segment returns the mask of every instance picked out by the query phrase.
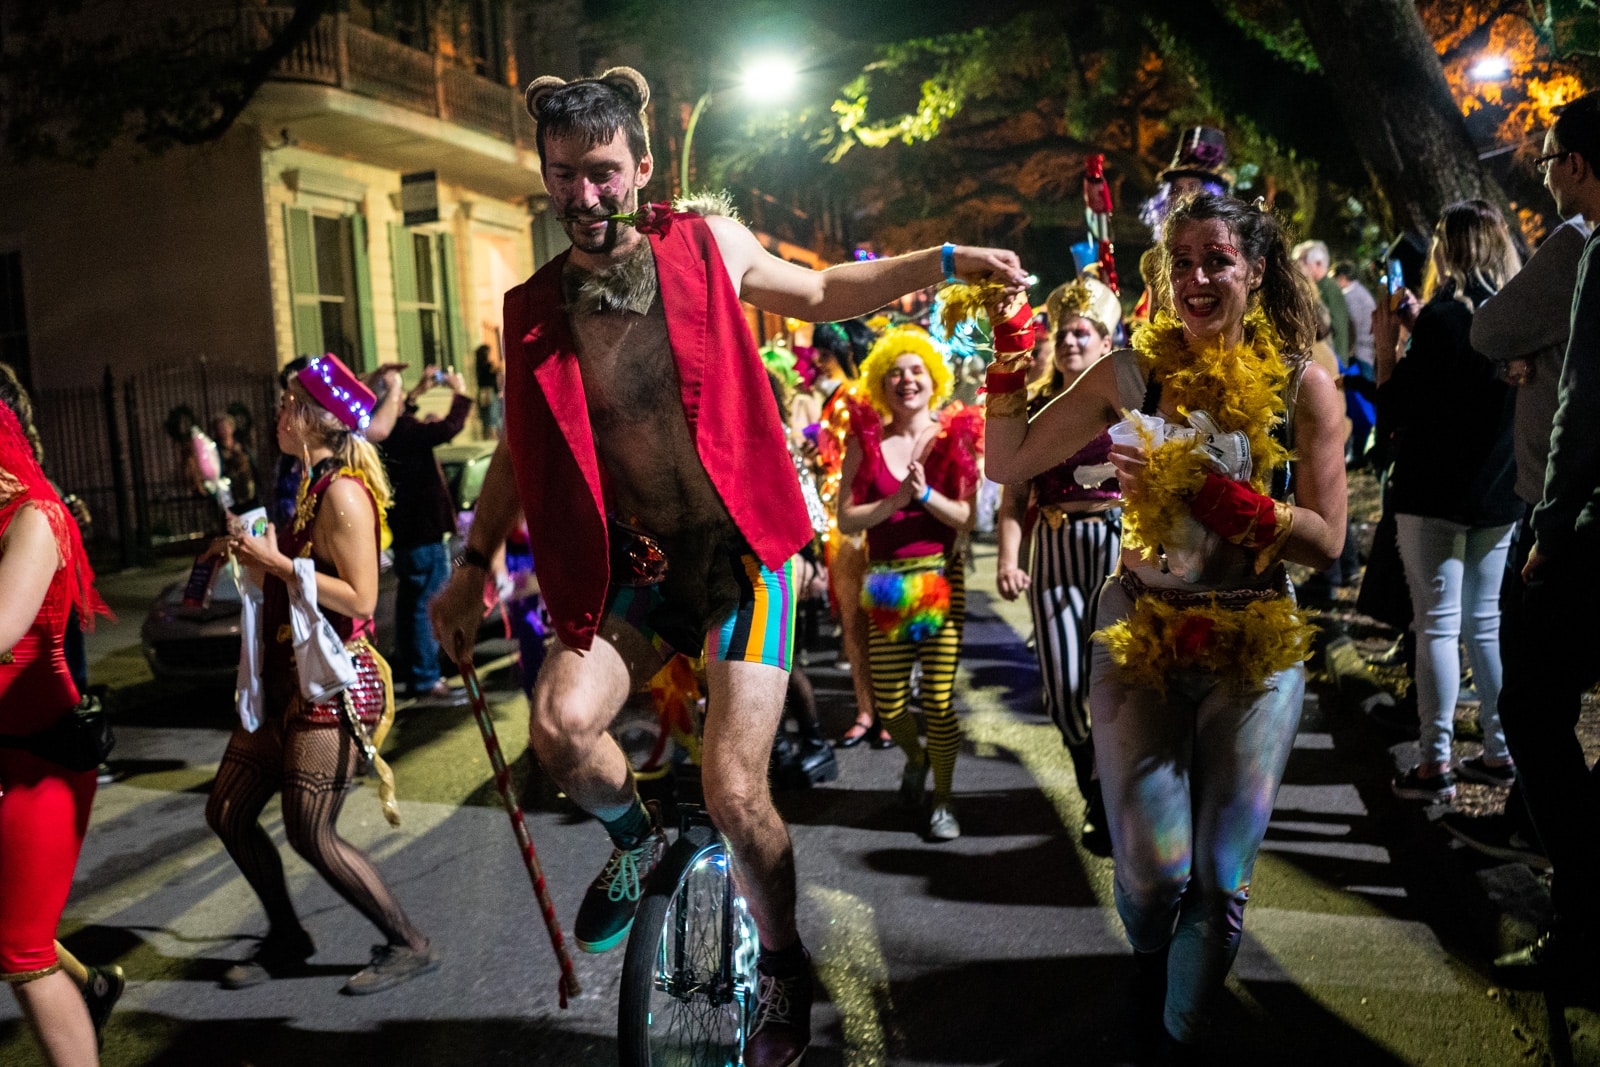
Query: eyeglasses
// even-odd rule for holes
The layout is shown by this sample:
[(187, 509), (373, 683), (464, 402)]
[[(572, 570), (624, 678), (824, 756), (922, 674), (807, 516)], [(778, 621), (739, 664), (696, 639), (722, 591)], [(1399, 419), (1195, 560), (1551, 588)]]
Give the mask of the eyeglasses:
[(1556, 161), (1563, 159), (1574, 153), (1570, 150), (1541, 156), (1535, 159), (1534, 166), (1541, 175), (1547, 174), (1551, 165)]

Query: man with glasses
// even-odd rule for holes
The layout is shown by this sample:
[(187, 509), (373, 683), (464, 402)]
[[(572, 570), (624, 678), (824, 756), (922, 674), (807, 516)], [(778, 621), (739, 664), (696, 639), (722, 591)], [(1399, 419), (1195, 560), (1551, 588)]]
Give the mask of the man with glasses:
[[(1521, 573), (1520, 603), (1513, 605), (1514, 625), (1503, 634), (1504, 680), (1499, 709), (1529, 814), (1553, 868), (1553, 925), (1534, 944), (1495, 961), (1500, 981), (1592, 988), (1600, 939), (1600, 855), (1590, 839), (1600, 820), (1600, 779), (1590, 773), (1575, 730), (1583, 693), (1600, 678), (1600, 662), (1593, 654), (1600, 637), (1595, 610), (1600, 601), (1600, 265), (1600, 246), (1592, 234), (1581, 248), (1541, 496), (1528, 521), (1535, 541)], [(1536, 163), (1562, 217), (1580, 216), (1592, 228), (1600, 215), (1600, 93), (1589, 93), (1561, 109)], [(1561, 233), (1575, 222), (1567, 222), (1553, 237), (1552, 259), (1574, 239)], [(1530, 339), (1543, 327), (1527, 321), (1522, 329)], [(1503, 294), (1489, 301), (1482, 311), (1492, 313)], [(1472, 341), (1481, 341), (1475, 322)]]

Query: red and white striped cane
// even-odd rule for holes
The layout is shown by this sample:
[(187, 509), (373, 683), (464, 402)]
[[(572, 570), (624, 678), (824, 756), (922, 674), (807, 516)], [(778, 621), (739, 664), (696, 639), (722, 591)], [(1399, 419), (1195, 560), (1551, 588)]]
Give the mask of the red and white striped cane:
[(552, 947), (560, 965), (559, 1003), (561, 1008), (567, 1008), (569, 997), (578, 997), (581, 992), (537, 855), (526, 825), (523, 812), (513, 793), (509, 771), (498, 742), (496, 730), (480, 687), (470, 655), (460, 655), (457, 663), (493, 770), (495, 784), (509, 818), (532, 883)]

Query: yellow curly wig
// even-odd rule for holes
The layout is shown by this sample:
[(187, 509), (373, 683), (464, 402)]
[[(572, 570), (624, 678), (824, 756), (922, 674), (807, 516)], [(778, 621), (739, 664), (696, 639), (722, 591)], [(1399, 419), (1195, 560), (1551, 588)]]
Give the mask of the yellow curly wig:
[(933, 394), (929, 405), (930, 409), (937, 407), (950, 397), (953, 389), (953, 374), (927, 333), (919, 327), (906, 325), (885, 331), (874, 344), (861, 366), (858, 380), (864, 384), (873, 407), (886, 417), (891, 414), (884, 388), (884, 378), (899, 357), (909, 353), (918, 355), (926, 367), (933, 386)]

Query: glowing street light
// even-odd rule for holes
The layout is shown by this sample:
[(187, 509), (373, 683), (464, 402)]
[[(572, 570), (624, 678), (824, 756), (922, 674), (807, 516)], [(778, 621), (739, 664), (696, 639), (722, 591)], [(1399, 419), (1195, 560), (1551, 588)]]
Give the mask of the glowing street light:
[[(799, 77), (799, 69), (792, 59), (774, 55), (758, 58), (745, 67), (739, 82), (740, 88), (752, 99), (759, 102), (770, 103), (786, 98), (794, 89)], [(697, 100), (692, 110), (686, 130), (680, 161), (680, 193), (688, 193), (692, 141), (700, 118), (713, 97), (723, 89), (708, 89)]]
[(1479, 58), (1477, 62), (1470, 68), (1470, 75), (1474, 80), (1490, 82), (1506, 81), (1510, 76), (1511, 68), (1510, 61), (1505, 56), (1497, 55), (1486, 55)]
[(743, 72), (741, 83), (746, 94), (752, 99), (759, 102), (773, 102), (787, 98), (793, 91), (799, 79), (799, 69), (791, 58), (773, 55), (764, 57), (751, 63)]

